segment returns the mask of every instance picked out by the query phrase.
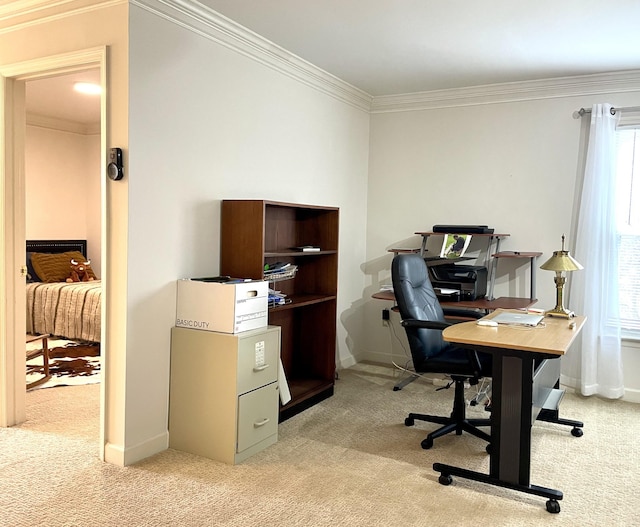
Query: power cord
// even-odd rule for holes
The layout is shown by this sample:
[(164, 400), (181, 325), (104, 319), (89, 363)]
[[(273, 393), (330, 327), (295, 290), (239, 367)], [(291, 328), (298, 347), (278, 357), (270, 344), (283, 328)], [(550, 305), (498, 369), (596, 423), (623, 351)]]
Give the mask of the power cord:
[(523, 324), (500, 324), (508, 327), (514, 329), (528, 331), (535, 330), (544, 329), (546, 326), (545, 322), (541, 321), (536, 326), (532, 326)]

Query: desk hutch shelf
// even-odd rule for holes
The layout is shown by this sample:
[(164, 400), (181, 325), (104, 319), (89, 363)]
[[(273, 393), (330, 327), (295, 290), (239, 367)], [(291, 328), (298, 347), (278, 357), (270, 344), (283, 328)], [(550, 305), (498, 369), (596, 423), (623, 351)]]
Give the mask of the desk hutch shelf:
[[(487, 244), (485, 254), (485, 265), (488, 271), (487, 298), (472, 301), (442, 302), (442, 306), (478, 309), (489, 311), (498, 308), (514, 309), (530, 307), (536, 302), (536, 286), (535, 261), (542, 253), (536, 252), (500, 251), (500, 243), (502, 239), (510, 236), (510, 234), (502, 233), (485, 233), (463, 232), (459, 234), (468, 234), (476, 238), (485, 239)], [(498, 260), (502, 258), (528, 258), (530, 262), (530, 293), (529, 298), (507, 297), (493, 298), (495, 278)], [(449, 259), (428, 255), (427, 242), (430, 236), (445, 236), (446, 233), (430, 231), (421, 231), (413, 233), (422, 236), (421, 248), (411, 249), (388, 249), (395, 254), (411, 252), (418, 253), (424, 258), (428, 266), (433, 266), (458, 262), (473, 259), (466, 257), (454, 259)], [(374, 295), (374, 298), (385, 299), (393, 298), (393, 293)]]
[[(297, 266), (297, 271), (291, 279), (269, 283), (270, 287), (285, 294), (288, 303), (269, 308), (268, 323), (281, 327), (281, 356), (292, 400), (280, 408), (280, 421), (285, 420), (333, 394), (335, 374), (339, 208), (259, 200), (223, 200), (221, 215), (221, 275), (264, 280), (264, 264), (287, 263)], [(307, 245), (318, 247), (320, 251), (304, 252), (292, 249)]]

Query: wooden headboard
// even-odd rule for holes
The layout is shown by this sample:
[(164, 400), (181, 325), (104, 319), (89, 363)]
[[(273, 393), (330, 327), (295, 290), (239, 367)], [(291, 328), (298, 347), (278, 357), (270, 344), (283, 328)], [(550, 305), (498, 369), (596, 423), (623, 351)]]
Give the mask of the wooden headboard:
[(55, 254), (71, 251), (79, 251), (86, 257), (88, 257), (87, 250), (87, 240), (26, 240), (26, 252), (31, 252)]

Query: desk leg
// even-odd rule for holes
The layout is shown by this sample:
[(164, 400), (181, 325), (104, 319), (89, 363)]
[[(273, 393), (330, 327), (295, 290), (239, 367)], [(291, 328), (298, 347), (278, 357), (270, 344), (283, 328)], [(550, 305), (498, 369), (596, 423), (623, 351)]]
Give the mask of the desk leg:
[(558, 501), (562, 499), (564, 494), (560, 491), (530, 484), (531, 427), (532, 423), (532, 395), (534, 362), (532, 358), (493, 354), (492, 407), (491, 454), (489, 475), (438, 463), (433, 464), (434, 470), (441, 473), (439, 480), (441, 484), (447, 485), (452, 482), (451, 475), (548, 498), (546, 505), (548, 511), (554, 513), (560, 512)]
[(543, 409), (540, 413), (537, 418), (538, 420), (552, 423), (572, 427), (571, 434), (576, 437), (582, 437), (584, 424), (582, 421), (573, 420), (560, 418), (558, 410), (551, 410)]
[(513, 484), (528, 485), (530, 473), (531, 429), (533, 370), (533, 360), (509, 356), (495, 356), (493, 368), (494, 379), (492, 385), (492, 433), (490, 471), (491, 476)]

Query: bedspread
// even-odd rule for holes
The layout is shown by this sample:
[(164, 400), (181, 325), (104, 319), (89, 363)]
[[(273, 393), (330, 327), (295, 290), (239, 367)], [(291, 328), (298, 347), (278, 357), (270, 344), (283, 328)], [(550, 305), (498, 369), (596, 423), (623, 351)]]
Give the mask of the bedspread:
[(72, 340), (80, 340), (96, 342), (100, 342), (101, 322), (101, 281), (67, 283), (65, 282), (46, 283), (39, 282), (27, 284), (27, 333), (38, 334), (48, 334)]

